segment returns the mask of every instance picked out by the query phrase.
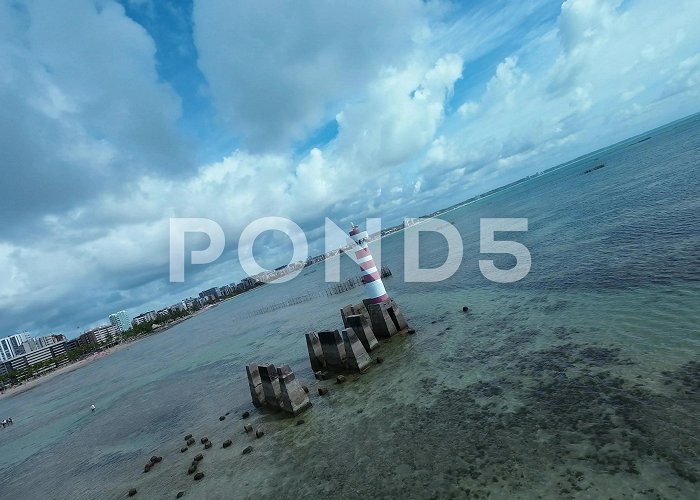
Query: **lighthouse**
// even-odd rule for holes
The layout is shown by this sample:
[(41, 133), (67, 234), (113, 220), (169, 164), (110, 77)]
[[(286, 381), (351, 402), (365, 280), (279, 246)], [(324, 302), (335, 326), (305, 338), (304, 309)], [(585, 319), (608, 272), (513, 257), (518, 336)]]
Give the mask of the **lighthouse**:
[(367, 231), (361, 231), (358, 225), (352, 224), (352, 228), (349, 234), (356, 245), (355, 258), (362, 271), (362, 281), (365, 286), (368, 298), (366, 302), (374, 304), (384, 302), (389, 300), (389, 296), (386, 291), (382, 281), (380, 272), (371, 254), (368, 244), (368, 235)]

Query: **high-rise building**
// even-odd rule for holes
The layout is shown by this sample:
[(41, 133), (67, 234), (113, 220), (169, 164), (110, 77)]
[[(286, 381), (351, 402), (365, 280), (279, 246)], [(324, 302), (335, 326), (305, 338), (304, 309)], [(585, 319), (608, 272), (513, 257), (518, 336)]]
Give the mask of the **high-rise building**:
[(12, 335), (0, 339), (0, 361), (7, 361), (23, 353), (22, 344), (32, 339), (31, 336), (26, 332), (21, 333)]
[(116, 326), (121, 333), (123, 333), (129, 330), (131, 326), (131, 321), (126, 311), (122, 310), (109, 316), (110, 323), (114, 326)]

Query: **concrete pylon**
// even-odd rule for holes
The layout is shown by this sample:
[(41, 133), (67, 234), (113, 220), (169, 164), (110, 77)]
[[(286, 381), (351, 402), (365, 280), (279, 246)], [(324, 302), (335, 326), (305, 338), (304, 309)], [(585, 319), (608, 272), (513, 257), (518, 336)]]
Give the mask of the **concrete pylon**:
[(312, 369), (315, 372), (322, 371), (326, 366), (322, 348), (317, 332), (310, 332), (305, 335), (309, 357)]
[(277, 368), (277, 372), (280, 385), (281, 394), (280, 405), (281, 409), (296, 416), (308, 409), (311, 405), (310, 399), (296, 379), (295, 375), (288, 365), (284, 366)]
[(390, 298), (382, 302), (374, 303), (366, 299), (363, 302), (367, 309), (372, 329), (376, 337), (382, 339), (389, 338), (397, 333), (408, 329), (408, 325), (394, 300)]
[(344, 321), (346, 328), (349, 328), (353, 330), (361, 342), (367, 352), (369, 352), (376, 348), (380, 345), (373, 332), (367, 317), (357, 314), (359, 315), (349, 315), (344, 317)]
[(262, 382), (257, 364), (252, 363), (246, 366), (246, 371), (253, 404), (257, 407), (263, 406), (265, 403), (265, 397)]
[(325, 362), (327, 369), (338, 371), (345, 369), (345, 361), (346, 355), (344, 342), (342, 337), (338, 330), (332, 331), (322, 331), (318, 332), (318, 337), (320, 341)]
[(272, 364), (265, 364), (258, 366), (264, 394), (265, 398), (265, 405), (272, 409), (280, 409), (281, 390), (276, 367)]
[(345, 363), (347, 369), (360, 372), (363, 372), (367, 370), (371, 364), (371, 359), (357, 335), (352, 328), (347, 328), (342, 331), (342, 336), (344, 343), (346, 356)]

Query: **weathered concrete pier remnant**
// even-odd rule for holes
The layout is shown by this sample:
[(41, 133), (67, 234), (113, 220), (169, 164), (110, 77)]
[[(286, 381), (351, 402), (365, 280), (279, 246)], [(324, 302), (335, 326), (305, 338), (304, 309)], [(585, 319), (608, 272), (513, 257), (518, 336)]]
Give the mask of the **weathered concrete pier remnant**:
[(311, 406), (311, 402), (289, 366), (285, 365), (278, 367), (272, 364), (259, 364), (252, 363), (246, 367), (253, 403), (257, 406), (262, 406), (274, 410), (282, 410), (295, 416), (300, 414)]
[(363, 303), (357, 308), (351, 305), (346, 306), (341, 309), (341, 315), (344, 327), (353, 329), (365, 348), (369, 352), (380, 346), (373, 332), (370, 324), (368, 312)]
[(391, 297), (388, 300), (377, 303), (373, 303), (366, 299), (362, 302), (366, 306), (371, 326), (376, 337), (384, 339), (389, 338), (399, 332), (407, 331), (409, 327), (395, 301)]
[(246, 366), (246, 370), (253, 404), (257, 407), (260, 407), (264, 405), (265, 399), (261, 380), (257, 364), (253, 363)]
[(281, 409), (295, 416), (300, 414), (312, 405), (307, 394), (299, 383), (294, 374), (287, 364), (277, 369), (278, 376), (280, 383), (281, 394), (280, 405)]
[(346, 366), (348, 370), (363, 372), (368, 369), (372, 361), (367, 351), (358, 337), (354, 330), (350, 328), (342, 330), (342, 335), (346, 356)]
[(276, 367), (272, 364), (258, 365), (263, 388), (266, 406), (271, 409), (280, 409), (281, 390)]
[(332, 331), (324, 331), (318, 332), (318, 335), (322, 348), (323, 357), (326, 368), (336, 371), (341, 371), (345, 369), (345, 363), (346, 357), (345, 346), (341, 335), (337, 329)]
[(311, 332), (306, 334), (306, 341), (311, 365), (314, 372), (322, 371), (326, 367), (321, 344), (317, 332)]
[(329, 331), (313, 332), (306, 335), (308, 345), (318, 342), (321, 348), (321, 353), (315, 348), (309, 350), (312, 367), (320, 367), (316, 372), (323, 372), (327, 370), (335, 372), (354, 371), (365, 372), (371, 364), (371, 358), (354, 330), (345, 328), (342, 333), (337, 330)]

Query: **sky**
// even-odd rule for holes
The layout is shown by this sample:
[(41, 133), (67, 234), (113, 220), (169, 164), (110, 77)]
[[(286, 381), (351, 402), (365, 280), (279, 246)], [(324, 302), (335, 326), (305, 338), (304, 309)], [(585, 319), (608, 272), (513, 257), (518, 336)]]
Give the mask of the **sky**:
[[(0, 336), (26, 330), (35, 335), (60, 332), (72, 337), (122, 308), (133, 314), (169, 305), (206, 288), (240, 280), (244, 275), (236, 256), (242, 228), (261, 216), (289, 217), (307, 233), (312, 254), (322, 253), (325, 216), (342, 227), (366, 217), (381, 217), (385, 227), (428, 213), (700, 110), (700, 1), (676, 0), (671, 5), (655, 0), (478, 1), (406, 0), (336, 1), (270, 0), (5, 0), (0, 3)], [(219, 223), (227, 237), (224, 254), (212, 264), (187, 266), (185, 283), (169, 283), (169, 220), (173, 217), (205, 217)], [(272, 269), (288, 262), (292, 249), (282, 233), (265, 233), (253, 247), (260, 264)], [(189, 247), (199, 249), (203, 242), (191, 237)]]

